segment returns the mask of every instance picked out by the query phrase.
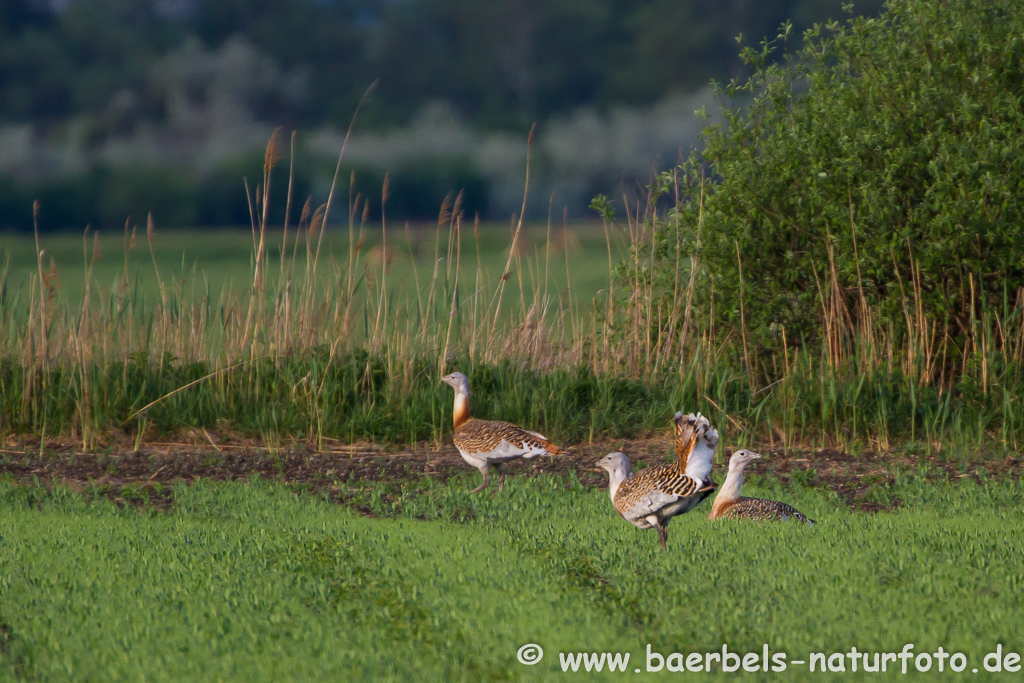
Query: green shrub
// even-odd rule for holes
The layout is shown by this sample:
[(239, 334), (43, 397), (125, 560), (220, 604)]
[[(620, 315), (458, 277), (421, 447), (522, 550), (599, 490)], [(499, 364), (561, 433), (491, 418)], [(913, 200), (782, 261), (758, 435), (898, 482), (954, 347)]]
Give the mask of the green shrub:
[[(753, 76), (716, 87), (723, 102), (724, 123), (704, 129), (704, 149), (674, 171), (662, 175), (654, 188), (655, 200), (672, 199), (673, 209), (649, 219), (659, 231), (654, 247), (654, 279), (667, 299), (677, 278), (677, 252), (696, 255), (699, 265), (695, 310), (720, 322), (739, 322), (741, 288), (749, 336), (763, 346), (777, 348), (784, 325), (790, 342), (819, 336), (823, 318), (842, 319), (852, 330), (868, 311), (881, 325), (898, 330), (931, 323), (955, 337), (967, 334), (973, 319), (987, 309), (1006, 315), (1024, 287), (1024, 5), (1012, 0), (950, 0), (942, 3), (891, 0), (882, 16), (816, 26), (805, 34), (802, 49), (786, 53), (787, 25), (776, 40), (742, 51)], [(744, 109), (728, 106), (741, 99), (750, 103)], [(784, 57), (773, 61), (779, 47)]]

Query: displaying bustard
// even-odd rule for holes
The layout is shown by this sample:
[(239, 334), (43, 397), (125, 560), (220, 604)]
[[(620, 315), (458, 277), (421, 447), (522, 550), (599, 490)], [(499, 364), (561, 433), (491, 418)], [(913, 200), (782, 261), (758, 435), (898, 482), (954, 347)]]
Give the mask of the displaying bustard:
[(441, 378), (455, 390), (454, 409), (454, 444), (466, 462), (480, 471), (483, 477), (483, 483), (470, 493), (475, 493), (489, 486), (489, 469), (493, 466), (499, 473), (499, 492), (503, 489), (504, 475), (501, 471), (501, 463), (518, 458), (530, 459), (543, 455), (555, 456), (565, 450), (551, 443), (545, 436), (502, 421), (492, 421), (476, 419), (471, 416), (469, 406), (470, 391), (468, 378), (459, 371)]
[(667, 524), (671, 517), (687, 512), (695, 507), (715, 490), (715, 485), (706, 479), (711, 469), (711, 459), (719, 436), (704, 416), (691, 414), (685, 418), (677, 414), (676, 429), (681, 431), (681, 445), (677, 450), (677, 463), (651, 466), (632, 475), (628, 458), (621, 452), (610, 453), (596, 464), (609, 473), (609, 494), (616, 511), (627, 521), (642, 529), (655, 528), (662, 548), (667, 549)]
[[(711, 428), (709, 421), (701, 414), (684, 416), (681, 412), (677, 412), (674, 417), (675, 442), (677, 457), (677, 462), (681, 462), (685, 473), (692, 478), (701, 480), (705, 484), (715, 484), (709, 479), (714, 451), (718, 443), (719, 437), (717, 430)], [(704, 438), (696, 438), (695, 429), (703, 428)]]
[(714, 500), (709, 520), (714, 521), (721, 518), (734, 519), (748, 519), (757, 521), (794, 519), (811, 524), (815, 523), (790, 505), (777, 501), (739, 496), (742, 483), (743, 470), (748, 464), (762, 455), (743, 449), (736, 452), (731, 456), (727, 477)]

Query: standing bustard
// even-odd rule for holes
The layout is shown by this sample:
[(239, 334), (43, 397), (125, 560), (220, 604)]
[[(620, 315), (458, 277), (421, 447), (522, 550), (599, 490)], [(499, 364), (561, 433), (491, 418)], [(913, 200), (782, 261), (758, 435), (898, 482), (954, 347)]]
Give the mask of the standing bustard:
[(542, 435), (503, 421), (490, 421), (473, 418), (470, 414), (469, 405), (470, 388), (468, 378), (458, 371), (443, 377), (441, 381), (447, 383), (455, 390), (454, 409), (454, 444), (466, 462), (480, 471), (484, 482), (470, 493), (475, 493), (489, 486), (489, 470), (492, 466), (499, 471), (499, 492), (503, 489), (504, 475), (501, 471), (501, 464), (512, 459), (521, 458), (531, 459), (543, 455), (552, 456), (563, 453), (564, 449), (553, 444)]
[(727, 478), (716, 496), (708, 520), (714, 521), (720, 518), (737, 519), (748, 519), (758, 521), (795, 519), (810, 525), (815, 523), (790, 505), (777, 501), (739, 496), (744, 468), (755, 459), (761, 458), (762, 455), (743, 449), (736, 452), (731, 456)]
[(667, 524), (671, 517), (688, 512), (715, 491), (715, 485), (706, 479), (711, 469), (711, 459), (719, 436), (704, 416), (691, 414), (685, 418), (678, 414), (676, 421), (678, 443), (676, 463), (652, 466), (631, 475), (629, 459), (621, 452), (610, 453), (596, 464), (609, 473), (609, 494), (616, 511), (627, 521), (642, 529), (655, 528), (662, 548), (667, 549)]

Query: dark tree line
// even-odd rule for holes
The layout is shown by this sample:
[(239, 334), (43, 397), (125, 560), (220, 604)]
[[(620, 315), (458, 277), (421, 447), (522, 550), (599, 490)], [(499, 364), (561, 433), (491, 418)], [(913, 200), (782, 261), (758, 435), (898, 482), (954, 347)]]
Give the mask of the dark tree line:
[[(745, 75), (734, 38), (741, 33), (754, 42), (774, 33), (782, 20), (793, 20), (797, 29), (841, 13), (838, 0), (319, 0), (0, 0), (0, 121), (40, 121), (101, 112), (119, 91), (133, 90), (142, 96), (134, 115), (158, 120), (165, 115), (158, 98), (146, 101), (147, 76), (153, 64), (191, 38), (213, 51), (232, 38), (242, 37), (301, 84), (291, 97), (271, 97), (256, 104), (259, 116), (290, 125), (345, 124), (366, 85), (379, 77), (381, 85), (362, 122), (383, 127), (407, 120), (426, 100), (447, 99), (464, 115), (484, 127), (518, 126), (587, 104), (650, 103), (669, 91), (702, 88), (710, 79)], [(863, 14), (878, 11), (880, 0), (862, 0), (855, 9)]]

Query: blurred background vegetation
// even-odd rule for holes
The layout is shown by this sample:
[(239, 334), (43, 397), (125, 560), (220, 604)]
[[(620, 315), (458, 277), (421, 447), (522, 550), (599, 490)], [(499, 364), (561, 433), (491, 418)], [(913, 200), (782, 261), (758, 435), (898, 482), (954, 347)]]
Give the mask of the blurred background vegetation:
[[(102, 230), (0, 240), (0, 412), (10, 433), (76, 434), (87, 448), (110, 433), (144, 435), (210, 427), (274, 439), (300, 433), (311, 439), (443, 440), (450, 395), (438, 392), (437, 375), (452, 367), (466, 371), (495, 403), (478, 412), (536, 425), (548, 434), (575, 442), (603, 435), (625, 438), (663, 427), (669, 405), (699, 410), (755, 442), (885, 448), (902, 440), (938, 452), (950, 440), (969, 448), (1019, 448), (1024, 441), (1024, 237), (1024, 5), (1015, 0), (889, 0), (879, 16), (850, 16), (800, 31), (790, 22), (736, 50), (738, 62), (707, 63), (725, 79), (689, 93), (683, 80), (665, 82), (661, 98), (550, 102), (533, 80), (503, 110), (449, 89), (460, 69), (438, 74), (437, 97), (403, 109), (386, 86), (384, 53), (375, 53), (381, 80), (347, 149), (333, 212), (321, 203), (348, 123), (281, 98), (260, 99), (276, 119), (246, 98), (297, 68), (243, 34), (214, 45), (196, 28), (146, 69), (153, 109), (140, 88), (132, 126), (86, 137), (82, 123), (104, 118), (84, 110), (6, 125), (11, 166), (6, 219), (28, 225), (29, 189), (41, 198), (43, 228), (92, 224)], [(298, 130), (291, 226), (282, 226), (290, 158), (287, 134), (270, 136), (289, 111)], [(529, 111), (543, 118), (532, 147), (527, 219), (506, 222), (521, 206)], [(143, 25), (190, 26), (204, 14), (197, 8), (160, 6)], [(259, 208), (258, 229), (202, 235), (194, 226), (249, 224), (244, 177)], [(700, 148), (660, 159), (654, 152), (690, 127)], [(559, 15), (545, 46), (590, 24), (575, 15)], [(495, 36), (459, 54), (464, 67), (503, 45)], [(601, 219), (583, 227), (561, 219), (591, 200)], [(639, 188), (630, 203), (590, 194), (604, 185), (628, 189)], [(84, 4), (39, 10), (57, 28)], [(386, 6), (374, 17), (413, 16), (411, 2)], [(424, 38), (433, 22), (424, 17), (401, 50)], [(438, 217), (436, 228), (412, 227), (401, 219)], [(534, 9), (500, 18), (509, 32)], [(600, 41), (587, 46), (588, 60), (613, 48)], [(381, 194), (389, 194), (386, 222), (380, 219)], [(496, 63), (486, 68), (496, 82), (505, 78)], [(553, 221), (529, 221), (549, 210)]]
[[(839, 0), (641, 0), (499, 0), (480, 2), (465, 0), (1, 0), (0, 5), (0, 228), (31, 229), (31, 201), (41, 199), (40, 226), (43, 230), (121, 227), (129, 215), (140, 219), (149, 210), (163, 226), (249, 225), (243, 180), (261, 176), (263, 147), (275, 127), (298, 131), (296, 194), (323, 200), (352, 111), (371, 82), (379, 84), (361, 112), (344, 171), (354, 172), (362, 195), (380, 197), (385, 172), (391, 176), (388, 215), (396, 219), (433, 219), (446, 193), (464, 190), (463, 208), (484, 218), (506, 219), (521, 206), (527, 132), (533, 123), (540, 124), (533, 156), (530, 214), (542, 218), (551, 202), (555, 215), (585, 216), (587, 202), (600, 191), (615, 197), (645, 184), (655, 172), (672, 166), (696, 144), (701, 125), (693, 110), (712, 102), (708, 80), (747, 77), (750, 68), (738, 56), (737, 35), (749, 43), (775, 35), (781, 22), (792, 19), (797, 30), (843, 15)], [(856, 13), (877, 14), (880, 0), (861, 0)]]

